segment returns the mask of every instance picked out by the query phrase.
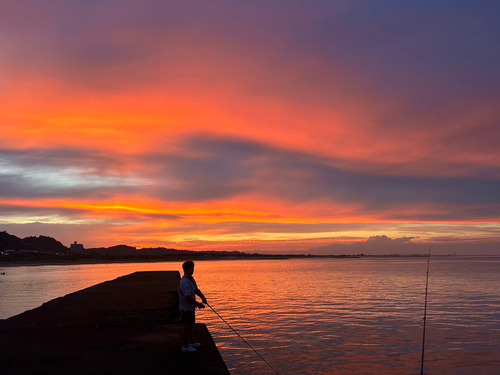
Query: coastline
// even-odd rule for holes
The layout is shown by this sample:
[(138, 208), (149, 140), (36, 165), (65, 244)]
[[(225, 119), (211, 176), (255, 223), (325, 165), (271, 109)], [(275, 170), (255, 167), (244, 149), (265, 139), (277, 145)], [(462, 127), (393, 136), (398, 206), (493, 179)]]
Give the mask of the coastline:
[[(0, 268), (21, 267), (78, 265), (113, 264), (138, 263), (156, 263), (183, 262), (187, 260), (200, 261), (227, 261), (261, 260), (320, 259), (374, 259), (415, 258), (426, 258), (428, 254), (395, 254), (373, 255), (322, 255), (300, 254), (279, 254), (275, 255), (261, 254), (245, 254), (237, 256), (233, 256), (199, 253), (201, 254), (190, 254), (186, 256), (147, 257), (133, 256), (114, 256), (93, 258), (85, 257), (52, 256), (40, 259), (23, 259), (7, 260), (0, 258)], [(500, 256), (490, 255), (471, 255), (433, 254), (431, 258), (474, 258), (485, 257), (498, 258)]]
[(91, 258), (69, 259), (24, 260), (0, 261), (0, 268), (4, 267), (35, 266), (46, 266), (71, 265), (115, 264), (134, 263), (155, 263), (178, 262), (183, 262), (189, 259), (197, 262), (202, 261), (233, 260), (286, 260), (290, 258), (285, 256), (240, 257), (182, 257), (159, 258), (142, 258), (138, 257), (120, 258)]

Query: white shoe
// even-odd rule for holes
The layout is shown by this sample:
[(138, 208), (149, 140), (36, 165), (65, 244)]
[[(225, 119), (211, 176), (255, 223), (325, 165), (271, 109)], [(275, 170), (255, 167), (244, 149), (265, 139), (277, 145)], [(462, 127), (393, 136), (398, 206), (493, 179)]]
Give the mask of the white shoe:
[(186, 349), (186, 347), (182, 347), (182, 352), (185, 353), (193, 353), (197, 351), (197, 349), (191, 346), (187, 347)]
[(201, 347), (201, 344), (199, 343), (194, 343), (189, 345), (191, 346), (189, 347), (197, 349)]

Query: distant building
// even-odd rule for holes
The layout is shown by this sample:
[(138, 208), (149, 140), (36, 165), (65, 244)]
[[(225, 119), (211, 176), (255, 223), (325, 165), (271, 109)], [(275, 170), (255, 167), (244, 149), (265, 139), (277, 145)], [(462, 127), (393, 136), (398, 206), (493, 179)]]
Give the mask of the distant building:
[(83, 244), (78, 244), (77, 241), (74, 241), (74, 243), (70, 245), (70, 252), (73, 252), (80, 253), (80, 254), (84, 252), (84, 248)]

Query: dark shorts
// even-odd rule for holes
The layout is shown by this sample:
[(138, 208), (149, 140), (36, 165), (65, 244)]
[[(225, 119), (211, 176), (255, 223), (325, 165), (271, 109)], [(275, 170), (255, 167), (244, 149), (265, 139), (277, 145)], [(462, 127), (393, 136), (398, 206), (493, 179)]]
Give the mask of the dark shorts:
[(183, 323), (187, 323), (194, 324), (195, 322), (195, 311), (191, 311), (181, 310), (181, 322)]

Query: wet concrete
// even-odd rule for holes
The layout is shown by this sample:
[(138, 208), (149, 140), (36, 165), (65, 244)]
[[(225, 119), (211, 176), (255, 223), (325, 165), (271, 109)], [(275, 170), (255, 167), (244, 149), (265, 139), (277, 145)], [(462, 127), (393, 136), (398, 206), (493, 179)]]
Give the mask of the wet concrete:
[(180, 274), (176, 271), (137, 272), (55, 299), (36, 308), (5, 320), (0, 320), (0, 374), (186, 374), (229, 375), (228, 370), (205, 324), (197, 324), (194, 331), (195, 339), (203, 345), (196, 353), (181, 353), (182, 327), (178, 322), (177, 291)]

